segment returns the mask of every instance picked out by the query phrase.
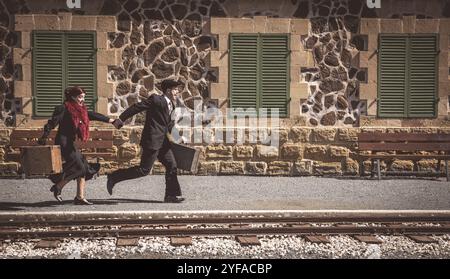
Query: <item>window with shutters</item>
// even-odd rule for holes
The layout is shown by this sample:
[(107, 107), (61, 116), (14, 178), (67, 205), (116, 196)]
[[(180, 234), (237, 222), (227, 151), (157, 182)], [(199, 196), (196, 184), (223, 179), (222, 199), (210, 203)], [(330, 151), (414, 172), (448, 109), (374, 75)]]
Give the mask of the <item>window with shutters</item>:
[(62, 104), (64, 99), (63, 92), (66, 87), (78, 85), (85, 89), (86, 93), (86, 104), (89, 110), (94, 111), (97, 99), (96, 70), (96, 36), (95, 32), (55, 32), (33, 31), (33, 46), (32, 50), (33, 62), (33, 106), (34, 116), (39, 117), (48, 117), (52, 115), (53, 110), (56, 105)]
[(437, 95), (438, 83), (438, 36), (435, 34), (404, 34), (386, 35), (382, 34), (379, 38), (378, 71), (378, 116), (388, 118), (432, 118), (437, 116), (437, 109), (438, 99)]
[(230, 95), (230, 107), (233, 109), (254, 109), (265, 108), (269, 110), (274, 108), (278, 109), (280, 118), (289, 116), (289, 91), (290, 87), (289, 46), (289, 36), (286, 34), (230, 34), (230, 53), (229, 57), (230, 61), (230, 77), (229, 81)]

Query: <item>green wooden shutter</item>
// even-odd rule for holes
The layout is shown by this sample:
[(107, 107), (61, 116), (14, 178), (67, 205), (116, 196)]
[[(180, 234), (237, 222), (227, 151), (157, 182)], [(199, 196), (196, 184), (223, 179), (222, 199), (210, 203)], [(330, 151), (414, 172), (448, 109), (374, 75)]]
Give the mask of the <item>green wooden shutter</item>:
[(238, 35), (232, 34), (230, 37), (230, 63), (231, 67), (230, 72), (230, 103), (231, 108), (244, 108), (242, 109), (252, 108), (256, 109), (259, 107), (258, 102), (258, 35)]
[(261, 69), (260, 73), (261, 79), (261, 98), (260, 107), (265, 108), (278, 108), (280, 117), (286, 117), (288, 114), (288, 102), (290, 85), (289, 64), (289, 45), (288, 36), (284, 35), (261, 35)]
[(437, 68), (437, 36), (431, 35), (415, 35), (410, 37), (410, 49), (409, 53), (410, 57), (409, 68), (409, 84), (410, 82), (409, 90), (408, 117), (436, 117), (437, 91), (437, 79), (438, 75)]
[(97, 100), (96, 69), (96, 38), (95, 33), (89, 32), (57, 32), (35, 31), (33, 34), (33, 67), (34, 115), (38, 117), (47, 117), (51, 116), (55, 106), (63, 103), (63, 92), (66, 87), (77, 85), (83, 87), (86, 91), (86, 103), (90, 111), (95, 109), (95, 105)]
[(51, 116), (55, 106), (61, 104), (63, 100), (64, 82), (64, 37), (62, 33), (41, 32), (33, 34), (33, 67), (34, 111), (34, 116), (45, 117)]
[(89, 110), (95, 110), (95, 105), (97, 101), (96, 84), (96, 56), (95, 33), (66, 33), (67, 47), (67, 61), (66, 65), (67, 75), (67, 86), (80, 86), (86, 90), (86, 104)]
[(280, 117), (285, 117), (289, 114), (288, 106), (290, 84), (289, 63), (289, 38), (287, 35), (267, 34), (230, 34), (230, 107), (234, 109), (239, 108), (247, 109), (252, 108), (257, 110), (260, 108), (278, 108)]
[(401, 118), (406, 116), (407, 109), (405, 99), (406, 101), (407, 73), (407, 36), (380, 36), (379, 45), (379, 53), (378, 92), (378, 117), (397, 117)]

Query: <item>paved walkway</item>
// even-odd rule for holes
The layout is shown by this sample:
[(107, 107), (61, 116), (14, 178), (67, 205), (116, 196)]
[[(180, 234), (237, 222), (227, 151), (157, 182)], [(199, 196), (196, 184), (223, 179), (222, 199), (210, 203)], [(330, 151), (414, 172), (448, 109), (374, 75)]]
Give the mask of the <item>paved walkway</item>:
[(68, 184), (63, 192), (64, 203), (58, 203), (49, 190), (51, 183), (45, 179), (13, 180), (0, 179), (0, 213), (92, 211), (194, 211), (237, 210), (243, 211), (260, 210), (278, 211), (283, 210), (450, 210), (450, 184), (443, 179), (438, 180), (428, 179), (385, 179), (381, 181), (364, 179), (325, 178), (309, 177), (260, 177), (238, 176), (180, 176), (179, 178), (186, 201), (180, 204), (172, 204), (162, 203), (164, 192), (164, 176), (151, 176), (120, 183), (114, 189), (114, 195), (110, 197), (106, 190), (106, 177), (104, 176), (87, 183), (87, 198), (96, 204), (91, 206), (76, 206), (71, 204), (76, 192), (75, 181)]

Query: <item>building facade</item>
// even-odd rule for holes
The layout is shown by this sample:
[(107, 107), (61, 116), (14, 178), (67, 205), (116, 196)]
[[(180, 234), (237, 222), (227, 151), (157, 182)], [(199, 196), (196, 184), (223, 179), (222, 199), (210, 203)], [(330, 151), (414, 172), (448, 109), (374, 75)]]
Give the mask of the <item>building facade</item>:
[[(88, 92), (87, 101), (90, 109), (115, 117), (129, 106), (154, 93), (160, 94), (159, 82), (167, 77), (183, 81), (182, 99), (192, 111), (210, 104), (223, 112), (238, 108), (276, 108), (279, 112), (279, 146), (267, 146), (259, 139), (251, 141), (245, 128), (232, 126), (235, 132), (242, 128), (243, 142), (218, 141), (229, 127), (199, 129), (192, 127), (183, 129), (183, 136), (202, 151), (199, 174), (302, 175), (356, 175), (361, 167), (370, 168), (370, 162), (360, 162), (356, 148), (357, 133), (361, 131), (436, 133), (450, 133), (449, 109), (450, 81), (449, 60), (450, 0), (385, 0), (377, 1), (355, 0), (283, 0), (279, 1), (235, 0), (96, 0), (92, 1), (38, 0), (0, 0), (0, 173), (13, 176), (20, 172), (20, 163), (9, 160), (8, 154), (15, 152), (10, 147), (10, 134), (13, 129), (37, 129), (42, 127), (56, 105), (62, 102), (62, 91), (68, 85), (82, 85)], [(105, 171), (138, 163), (140, 150), (138, 142), (141, 131), (142, 116), (138, 116), (123, 130), (115, 131), (114, 150), (118, 160), (102, 162)], [(434, 160), (410, 161), (391, 160), (383, 163), (383, 168), (394, 170), (436, 169), (439, 162)], [(214, 140), (197, 142), (193, 139), (198, 132)], [(161, 173), (162, 167), (157, 164), (152, 172)], [(100, 125), (96, 129), (111, 128)]]

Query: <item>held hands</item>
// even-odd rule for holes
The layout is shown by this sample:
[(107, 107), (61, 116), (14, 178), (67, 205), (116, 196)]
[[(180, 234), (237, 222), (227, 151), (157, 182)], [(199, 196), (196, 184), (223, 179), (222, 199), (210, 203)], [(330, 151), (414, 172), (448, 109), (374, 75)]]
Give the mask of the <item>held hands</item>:
[(121, 129), (123, 127), (124, 123), (119, 119), (115, 119), (112, 123), (116, 129)]

